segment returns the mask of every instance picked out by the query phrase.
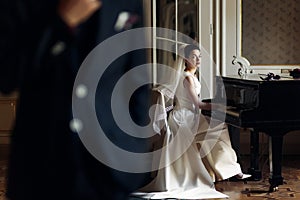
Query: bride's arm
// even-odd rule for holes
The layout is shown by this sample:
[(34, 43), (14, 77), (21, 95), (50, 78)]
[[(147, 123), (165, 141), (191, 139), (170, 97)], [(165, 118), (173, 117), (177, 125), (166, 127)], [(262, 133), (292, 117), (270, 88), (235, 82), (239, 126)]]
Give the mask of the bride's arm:
[(199, 98), (195, 90), (195, 84), (192, 78), (193, 77), (187, 76), (184, 80), (184, 86), (187, 90), (192, 101), (193, 101), (194, 105), (198, 106), (200, 109), (207, 110), (211, 110), (211, 104), (206, 102), (202, 102)]

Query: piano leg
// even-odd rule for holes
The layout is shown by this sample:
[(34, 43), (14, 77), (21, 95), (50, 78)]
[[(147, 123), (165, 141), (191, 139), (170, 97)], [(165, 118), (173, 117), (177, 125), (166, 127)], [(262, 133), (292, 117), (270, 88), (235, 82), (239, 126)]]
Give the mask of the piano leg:
[(237, 161), (241, 166), (243, 172), (242, 160), (241, 162), (240, 145), (240, 128), (230, 125), (228, 125), (229, 134), (232, 147), (235, 152), (237, 156)]
[(261, 170), (259, 170), (259, 131), (254, 129), (254, 130), (250, 132), (250, 168), (248, 169), (248, 173), (252, 175), (251, 179), (250, 180), (258, 181), (261, 180), (262, 176)]
[(273, 133), (272, 136), (269, 136), (269, 152), (270, 172), (270, 176), (269, 181), (270, 185), (269, 192), (273, 192), (278, 190), (278, 186), (283, 184), (282, 169), (281, 162), (282, 164), (282, 154), (283, 138), (283, 134), (280, 133), (276, 134)]

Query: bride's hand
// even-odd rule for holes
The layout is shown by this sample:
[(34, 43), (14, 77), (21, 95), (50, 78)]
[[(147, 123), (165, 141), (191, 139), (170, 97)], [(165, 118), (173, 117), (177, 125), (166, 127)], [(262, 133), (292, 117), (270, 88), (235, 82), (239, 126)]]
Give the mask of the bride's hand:
[(227, 109), (226, 105), (225, 105), (218, 103), (212, 103), (212, 109), (214, 110), (225, 111)]
[(86, 20), (97, 10), (101, 7), (101, 1), (95, 0), (60, 0), (59, 6), (58, 9), (58, 14), (69, 27), (73, 28), (84, 22)]
[(207, 102), (200, 102), (199, 104), (199, 108), (203, 110), (211, 110), (212, 108), (212, 104)]

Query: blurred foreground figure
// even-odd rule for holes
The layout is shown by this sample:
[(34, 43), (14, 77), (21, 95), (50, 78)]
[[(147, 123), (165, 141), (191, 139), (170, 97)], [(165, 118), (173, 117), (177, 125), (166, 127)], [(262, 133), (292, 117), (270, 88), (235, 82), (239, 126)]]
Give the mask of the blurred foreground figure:
[[(77, 133), (71, 130), (70, 125), (72, 119), (72, 93), (75, 77), (82, 62), (94, 47), (111, 36), (128, 29), (142, 26), (142, 0), (48, 0), (44, 1), (34, 0), (5, 0), (0, 3), (1, 36), (0, 51), (0, 92), (8, 94), (16, 89), (19, 93), (19, 100), (14, 130), (11, 139), (11, 149), (8, 169), (7, 196), (10, 200), (51, 200), (55, 199), (72, 200), (127, 199), (127, 195), (147, 183), (148, 173), (125, 173), (110, 168), (100, 162), (90, 154), (82, 143)], [(109, 138), (115, 139), (117, 143), (134, 152), (146, 152), (148, 148), (147, 141), (137, 138), (127, 138), (121, 141), (117, 139), (124, 134), (113, 122), (111, 111), (104, 109), (110, 106), (110, 100), (113, 86), (122, 75), (132, 68), (145, 62), (145, 54), (141, 51), (134, 51), (122, 56), (111, 64), (99, 83), (96, 98), (97, 105), (95, 105), (99, 122), (105, 123), (105, 130), (109, 130)], [(148, 90), (142, 88), (132, 97), (131, 116), (140, 124), (146, 123), (147, 119), (144, 115), (147, 108)], [(119, 23), (121, 13), (126, 14), (125, 22)], [(104, 59), (104, 55), (99, 55), (99, 59)], [(101, 88), (107, 89), (101, 92)], [(109, 152), (104, 152), (109, 156)]]

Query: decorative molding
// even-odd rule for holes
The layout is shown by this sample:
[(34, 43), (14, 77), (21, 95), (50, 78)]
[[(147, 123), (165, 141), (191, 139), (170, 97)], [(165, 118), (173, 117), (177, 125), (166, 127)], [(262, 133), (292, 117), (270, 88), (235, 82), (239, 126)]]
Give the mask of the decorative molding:
[(243, 76), (249, 73), (252, 73), (252, 70), (250, 68), (250, 63), (245, 57), (239, 56), (233, 56), (232, 64), (235, 65), (239, 65), (238, 74), (238, 75)]

